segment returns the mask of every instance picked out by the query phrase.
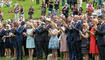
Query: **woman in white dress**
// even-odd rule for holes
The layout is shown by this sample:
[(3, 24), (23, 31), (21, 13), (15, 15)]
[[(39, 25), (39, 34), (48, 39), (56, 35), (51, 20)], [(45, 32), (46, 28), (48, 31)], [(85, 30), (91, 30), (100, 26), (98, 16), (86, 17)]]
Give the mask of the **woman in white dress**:
[(27, 38), (26, 43), (26, 48), (28, 48), (29, 54), (29, 60), (32, 60), (33, 55), (34, 51), (33, 47), (34, 48), (35, 48), (35, 44), (33, 34), (34, 27), (32, 23), (28, 23), (28, 29), (26, 31)]

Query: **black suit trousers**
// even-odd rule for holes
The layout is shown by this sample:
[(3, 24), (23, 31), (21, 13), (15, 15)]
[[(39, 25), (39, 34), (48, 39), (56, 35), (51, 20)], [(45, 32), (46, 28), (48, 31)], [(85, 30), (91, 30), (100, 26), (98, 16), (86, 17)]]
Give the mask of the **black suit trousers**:
[(105, 60), (105, 45), (98, 45), (99, 54), (100, 56), (100, 60)]
[(36, 57), (40, 59), (42, 59), (43, 53), (44, 51), (45, 54), (46, 60), (49, 52), (48, 49), (48, 43), (50, 42), (46, 41), (37, 41), (35, 42), (36, 48)]
[(4, 56), (4, 43), (2, 42), (0, 42), (0, 57)]
[(75, 51), (75, 59), (78, 60), (82, 60), (82, 56), (81, 49), (81, 39), (80, 41), (76, 41), (73, 43), (73, 47)]

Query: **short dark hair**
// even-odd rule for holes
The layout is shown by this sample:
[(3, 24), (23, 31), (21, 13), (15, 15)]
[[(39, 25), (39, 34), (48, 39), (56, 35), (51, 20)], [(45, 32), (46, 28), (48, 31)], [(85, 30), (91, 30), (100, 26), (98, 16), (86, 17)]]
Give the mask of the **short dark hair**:
[(101, 16), (98, 16), (98, 19), (103, 19), (103, 18), (102, 14)]

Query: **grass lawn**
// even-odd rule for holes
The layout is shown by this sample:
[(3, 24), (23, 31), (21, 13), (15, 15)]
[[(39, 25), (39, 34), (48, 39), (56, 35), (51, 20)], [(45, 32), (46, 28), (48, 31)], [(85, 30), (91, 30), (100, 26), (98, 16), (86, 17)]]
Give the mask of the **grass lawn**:
[[(31, 0), (19, 1), (20, 0), (17, 1), (21, 7), (22, 4), (24, 8), (24, 11), (25, 19), (29, 18), (28, 17), (28, 11), (31, 5), (32, 5), (35, 10), (34, 17), (34, 19), (36, 19), (40, 18), (41, 14), (41, 10), (40, 6), (41, 4), (41, 0), (40, 0), (40, 4), (37, 5), (36, 2), (36, 0), (34, 0), (34, 2), (29, 1)], [(6, 7), (5, 4), (3, 8), (0, 8), (0, 9), (3, 13), (4, 21), (11, 18), (14, 18), (14, 13), (8, 13), (8, 11), (14, 11), (14, 6), (16, 2), (16, 0), (12, 0), (13, 3), (12, 3), (11, 7)], [(86, 3), (84, 1), (83, 5), (84, 13), (86, 10)], [(62, 6), (60, 2), (60, 11), (62, 8)], [(48, 10), (48, 8), (46, 9)], [(48, 11), (46, 12), (48, 13)]]

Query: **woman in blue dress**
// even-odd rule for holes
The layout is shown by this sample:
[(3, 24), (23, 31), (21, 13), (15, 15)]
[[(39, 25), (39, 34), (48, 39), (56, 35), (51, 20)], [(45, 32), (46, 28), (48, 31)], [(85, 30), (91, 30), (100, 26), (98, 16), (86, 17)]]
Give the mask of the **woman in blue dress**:
[(26, 48), (28, 48), (29, 54), (29, 60), (32, 60), (33, 55), (34, 51), (33, 47), (34, 48), (35, 48), (35, 44), (34, 40), (33, 33), (34, 28), (32, 23), (29, 23), (27, 24), (28, 28), (26, 31), (27, 38), (26, 43)]
[(58, 31), (55, 23), (52, 23), (52, 27), (53, 28), (49, 29), (49, 32), (51, 36), (49, 43), (49, 44), (48, 48), (52, 50), (52, 54), (53, 54), (55, 60), (57, 60), (57, 49), (59, 49), (59, 41), (57, 35), (58, 35)]

